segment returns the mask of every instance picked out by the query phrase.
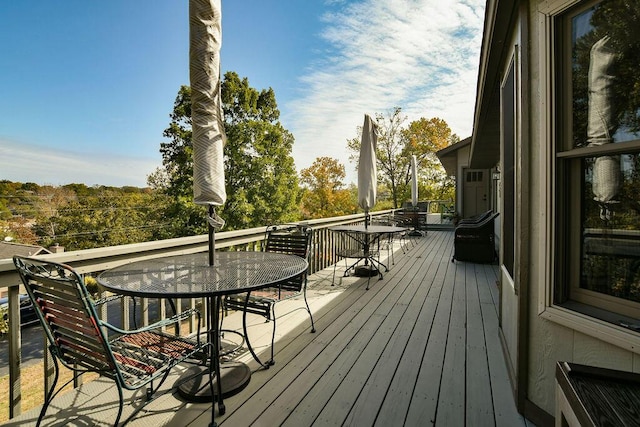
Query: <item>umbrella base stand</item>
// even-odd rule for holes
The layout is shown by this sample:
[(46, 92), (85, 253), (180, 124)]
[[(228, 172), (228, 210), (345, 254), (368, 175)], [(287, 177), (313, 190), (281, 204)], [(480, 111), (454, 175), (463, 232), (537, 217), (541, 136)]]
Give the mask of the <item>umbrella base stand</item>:
[(422, 237), (425, 235), (422, 232), (415, 229), (411, 231), (407, 234), (410, 236)]
[[(209, 376), (209, 370), (207, 366), (197, 365), (187, 369), (179, 380), (178, 393), (182, 398), (190, 402), (212, 403), (211, 389), (208, 382)], [(221, 364), (221, 371), (222, 393), (223, 398), (232, 396), (244, 389), (249, 382), (251, 377), (251, 370), (246, 364), (238, 362), (226, 362)], [(214, 391), (217, 391), (217, 383), (218, 379), (214, 377), (213, 381), (214, 387)]]
[(371, 265), (367, 265), (363, 266), (359, 266), (354, 269), (354, 275), (358, 277), (371, 277), (375, 276), (379, 274), (379, 270)]

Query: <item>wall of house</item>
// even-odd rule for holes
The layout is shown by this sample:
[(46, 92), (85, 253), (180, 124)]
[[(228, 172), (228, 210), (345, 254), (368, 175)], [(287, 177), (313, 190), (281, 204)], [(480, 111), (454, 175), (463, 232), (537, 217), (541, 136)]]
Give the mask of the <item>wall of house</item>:
[(455, 209), (458, 214), (462, 216), (463, 208), (463, 203), (464, 169), (467, 168), (469, 164), (470, 146), (465, 146), (457, 151), (457, 160), (456, 183), (456, 192)]
[[(519, 297), (521, 285), (519, 275), (523, 265), (518, 260), (518, 245), (527, 240), (516, 237), (525, 229), (517, 220), (520, 205), (528, 193), (528, 188), (523, 183), (523, 169), (517, 166), (522, 163), (519, 146), (523, 141), (522, 127), (518, 120), (521, 109), (517, 94), (521, 92), (521, 58), (520, 23), (516, 23), (511, 34), (511, 40), (507, 45), (502, 63), (500, 81), (502, 97), (511, 96), (510, 102), (503, 100), (501, 104), (501, 134), (500, 164), (503, 170), (501, 174), (500, 211), (501, 232), (510, 232), (511, 228), (514, 234), (511, 244), (507, 244), (507, 239), (502, 239), (500, 248), (501, 280), (501, 333), (510, 376), (515, 384), (522, 380), (518, 368), (521, 356), (519, 328), (520, 310)], [(509, 192), (504, 188), (510, 179), (513, 185), (512, 198), (504, 196)], [(508, 142), (513, 148), (509, 150), (504, 148)], [(513, 165), (513, 176), (509, 171), (509, 165)], [(506, 257), (508, 251), (511, 251), (512, 257)], [(506, 129), (514, 134), (505, 135)], [(511, 120), (512, 126), (503, 124)], [(510, 219), (511, 225), (506, 225), (506, 220)], [(510, 262), (512, 267), (506, 267)], [(504, 105), (511, 105), (510, 109)]]
[[(527, 399), (549, 414), (555, 414), (555, 364), (559, 360), (623, 370), (640, 372), (640, 359), (637, 346), (625, 339), (625, 335), (615, 330), (608, 324), (552, 304), (551, 292), (553, 283), (554, 243), (552, 200), (553, 195), (552, 176), (552, 120), (550, 106), (552, 102), (550, 72), (551, 56), (548, 49), (551, 35), (551, 20), (547, 17), (579, 2), (556, 0), (531, 0), (524, 10), (529, 33), (521, 37), (528, 42), (528, 55), (523, 58), (525, 66), (522, 77), (525, 90), (522, 97), (525, 101), (521, 124), (526, 131), (519, 150), (524, 154), (522, 168), (530, 167), (526, 191), (518, 202), (517, 208), (527, 217), (519, 232), (519, 237), (525, 246), (516, 259), (517, 263), (525, 268), (516, 279), (524, 281), (514, 285), (527, 293), (527, 316), (519, 319), (526, 323), (522, 338), (527, 343), (523, 349), (526, 353)], [(503, 317), (512, 315), (517, 301), (503, 297)]]

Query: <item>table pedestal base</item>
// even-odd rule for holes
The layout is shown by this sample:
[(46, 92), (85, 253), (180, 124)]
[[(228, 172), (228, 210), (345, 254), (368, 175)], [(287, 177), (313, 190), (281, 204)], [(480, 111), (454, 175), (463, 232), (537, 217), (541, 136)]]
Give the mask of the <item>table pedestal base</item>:
[[(184, 372), (179, 380), (178, 394), (186, 400), (193, 402), (204, 403), (208, 403), (212, 401), (211, 390), (209, 386), (209, 368), (206, 366), (192, 366)], [(251, 374), (251, 370), (246, 364), (238, 362), (221, 363), (221, 374), (222, 394), (223, 398), (231, 396), (239, 392), (246, 387), (250, 380)], [(214, 393), (217, 389), (217, 379), (214, 378), (213, 383)]]
[(379, 270), (376, 268), (369, 264), (370, 265), (363, 266), (359, 266), (354, 269), (354, 275), (358, 277), (371, 277), (375, 276), (379, 274)]

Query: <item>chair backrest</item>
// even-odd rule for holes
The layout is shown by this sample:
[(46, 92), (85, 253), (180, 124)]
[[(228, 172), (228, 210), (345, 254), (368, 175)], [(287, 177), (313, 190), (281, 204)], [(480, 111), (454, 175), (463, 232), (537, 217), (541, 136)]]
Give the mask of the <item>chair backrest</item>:
[(98, 371), (113, 379), (117, 374), (117, 366), (105, 333), (101, 328), (94, 305), (81, 277), (71, 267), (61, 264), (30, 258), (14, 256), (13, 260), (28, 294), (32, 301), (39, 319), (45, 331), (53, 355), (64, 365), (72, 369), (80, 367), (92, 371)]
[(266, 242), (265, 251), (297, 255), (306, 259), (309, 256), (312, 233), (311, 227), (298, 225), (288, 225), (275, 225), (269, 226), (266, 232)]
[(459, 237), (460, 235), (473, 233), (479, 237), (484, 237), (488, 238), (493, 239), (494, 233), (494, 221), (500, 214), (496, 212), (497, 213), (492, 213), (479, 222), (467, 223), (462, 223), (457, 226), (455, 230), (455, 238)]
[[(296, 255), (308, 261), (310, 251), (312, 235), (312, 229), (307, 226), (295, 224), (284, 224), (280, 225), (274, 225), (267, 227), (266, 236), (265, 252), (272, 252)], [(282, 289), (296, 291), (300, 291), (306, 280), (307, 272), (277, 284)]]
[(477, 224), (483, 222), (494, 214), (493, 210), (489, 210), (487, 211), (468, 218), (463, 219), (459, 221), (459, 224)]

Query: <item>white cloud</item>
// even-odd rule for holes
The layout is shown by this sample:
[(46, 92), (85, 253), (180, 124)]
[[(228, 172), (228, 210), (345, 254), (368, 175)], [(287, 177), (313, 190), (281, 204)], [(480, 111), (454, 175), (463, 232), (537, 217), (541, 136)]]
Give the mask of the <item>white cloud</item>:
[(304, 87), (303, 95), (285, 106), (287, 113), (283, 119), (297, 139), (293, 149), (298, 169), (309, 167), (317, 157), (327, 156), (339, 159), (346, 167), (349, 181), (355, 181), (354, 165), (348, 162), (346, 140), (356, 136), (356, 127), (362, 125), (364, 114), (386, 113), (399, 105), (410, 120), (438, 117), (446, 121), (454, 133), (463, 138), (471, 135), (485, 0), (365, 0), (347, 5), (340, 13), (329, 14), (324, 17), (326, 25), (322, 36), (332, 47), (323, 58), (319, 59), (301, 79)]
[(147, 158), (136, 158), (110, 153), (82, 153), (62, 150), (22, 143), (4, 139), (0, 139), (0, 169), (2, 173), (2, 178), (16, 182), (33, 182), (43, 185), (63, 185), (71, 183), (83, 183), (89, 186), (97, 185), (146, 187), (146, 177), (160, 165), (161, 161)]

